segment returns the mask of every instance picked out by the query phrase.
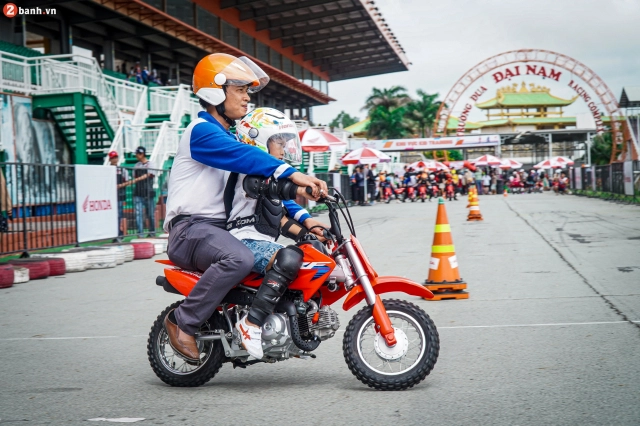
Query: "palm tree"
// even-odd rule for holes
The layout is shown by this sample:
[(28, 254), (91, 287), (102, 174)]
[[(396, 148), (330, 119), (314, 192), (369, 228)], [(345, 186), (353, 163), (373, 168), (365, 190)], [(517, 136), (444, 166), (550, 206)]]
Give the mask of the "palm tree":
[(405, 105), (411, 102), (411, 99), (407, 93), (405, 88), (401, 86), (394, 86), (389, 89), (381, 89), (373, 88), (372, 94), (368, 97), (362, 110), (366, 110), (370, 112), (373, 109), (379, 106), (383, 106), (389, 109), (400, 107)]
[(388, 89), (381, 89), (373, 88), (373, 92), (366, 100), (365, 105), (362, 109), (367, 110), (369, 119), (368, 134), (370, 137), (387, 139), (404, 137), (407, 133), (408, 127), (405, 117), (406, 111), (405, 105), (409, 104), (412, 100), (408, 95), (405, 88), (400, 86), (394, 86)]
[(395, 139), (405, 137), (409, 131), (409, 126), (405, 118), (406, 111), (404, 107), (391, 108), (381, 105), (370, 110), (369, 117), (368, 135), (375, 138), (386, 139)]
[(419, 88), (417, 91), (418, 99), (416, 99), (407, 105), (407, 118), (414, 123), (422, 138), (429, 136), (431, 136), (431, 128), (436, 118), (436, 114), (442, 102), (434, 100), (440, 95), (436, 94), (428, 94)]

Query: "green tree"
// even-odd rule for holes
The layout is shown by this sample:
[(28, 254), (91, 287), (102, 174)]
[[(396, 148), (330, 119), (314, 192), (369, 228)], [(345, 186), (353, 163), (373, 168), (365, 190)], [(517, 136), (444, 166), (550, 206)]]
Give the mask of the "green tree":
[(429, 94), (418, 88), (417, 92), (418, 98), (407, 104), (407, 117), (413, 125), (415, 131), (422, 137), (431, 137), (431, 129), (435, 120), (437, 112), (440, 106), (441, 102), (436, 100), (440, 94)]
[(463, 156), (461, 151), (459, 150), (448, 150), (447, 152), (449, 160), (454, 161), (459, 161), (463, 160)]
[(600, 165), (609, 164), (611, 158), (612, 142), (611, 133), (607, 132), (600, 135), (596, 135), (592, 141), (591, 148), (591, 160), (592, 164), (596, 165)]
[(412, 100), (407, 93), (406, 89), (401, 86), (394, 86), (388, 89), (383, 89), (373, 88), (372, 93), (365, 102), (365, 106), (361, 109), (371, 112), (375, 108), (381, 106), (385, 107), (389, 110), (403, 106), (411, 102)]
[(365, 105), (362, 109), (368, 111), (368, 117), (370, 122), (368, 128), (368, 135), (375, 138), (388, 139), (405, 137), (409, 132), (410, 127), (406, 117), (406, 105), (412, 101), (407, 93), (405, 88), (400, 86), (394, 86), (388, 89), (383, 89), (373, 88), (372, 93), (366, 100)]
[(368, 128), (368, 136), (383, 139), (395, 139), (407, 136), (409, 129), (405, 116), (406, 112), (404, 107), (390, 108), (381, 105), (370, 111), (369, 116), (370, 121)]
[(333, 119), (329, 124), (330, 127), (340, 127), (345, 128), (350, 126), (358, 122), (360, 120), (356, 117), (353, 117), (343, 111), (341, 111), (336, 118)]

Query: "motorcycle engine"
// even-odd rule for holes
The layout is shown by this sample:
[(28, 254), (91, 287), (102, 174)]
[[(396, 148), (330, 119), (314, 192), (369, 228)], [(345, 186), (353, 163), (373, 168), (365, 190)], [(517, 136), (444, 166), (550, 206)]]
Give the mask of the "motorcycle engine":
[(289, 358), (289, 352), (294, 345), (290, 336), (289, 323), (285, 315), (277, 313), (268, 316), (262, 328), (262, 343), (264, 355), (273, 358)]
[(340, 326), (338, 314), (328, 306), (322, 306), (324, 307), (309, 310), (305, 315), (299, 315), (299, 326), (301, 335), (310, 337), (315, 336), (323, 341), (333, 337)]

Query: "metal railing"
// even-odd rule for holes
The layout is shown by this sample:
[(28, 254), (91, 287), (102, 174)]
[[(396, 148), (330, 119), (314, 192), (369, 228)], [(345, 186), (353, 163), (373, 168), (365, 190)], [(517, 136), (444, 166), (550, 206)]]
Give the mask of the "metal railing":
[(640, 161), (627, 161), (614, 164), (589, 167), (575, 168), (569, 172), (571, 186), (575, 194), (608, 200), (618, 201), (632, 203), (640, 203)]
[(38, 88), (36, 81), (36, 76), (32, 74), (33, 68), (30, 58), (25, 57), (5, 52), (0, 52), (0, 90), (18, 92), (26, 94), (30, 94)]
[(0, 197), (2, 204), (2, 221), (6, 223), (6, 228), (0, 230), (0, 253), (5, 254), (67, 245), (76, 243), (75, 186), (75, 165), (56, 165), (25, 163), (0, 163), (0, 167), (5, 179), (5, 185), (0, 188)]
[[(75, 181), (75, 165), (20, 163), (0, 163), (0, 172), (3, 178), (0, 182), (0, 255), (17, 253), (77, 244), (76, 188)], [(118, 220), (121, 237), (130, 236), (143, 236), (156, 233), (161, 233), (166, 211), (165, 207), (168, 188), (169, 171), (160, 169), (139, 169), (118, 167)], [(153, 179), (134, 182), (135, 178), (146, 172), (152, 173)]]
[(180, 139), (185, 129), (177, 127), (174, 123), (166, 121), (162, 123), (162, 124), (151, 155), (150, 160), (156, 166), (164, 167), (165, 162), (171, 157), (176, 155)]
[(51, 56), (32, 58), (31, 60), (36, 68), (36, 74), (40, 77), (38, 93), (59, 93), (80, 92), (90, 94), (96, 97), (111, 127), (115, 130), (120, 123), (120, 111), (112, 89), (108, 84), (95, 58), (86, 57), (78, 55), (56, 55)]

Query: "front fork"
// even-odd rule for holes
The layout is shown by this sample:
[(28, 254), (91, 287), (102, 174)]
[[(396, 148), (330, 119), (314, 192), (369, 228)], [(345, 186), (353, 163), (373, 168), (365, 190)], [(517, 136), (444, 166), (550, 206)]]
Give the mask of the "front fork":
[(347, 241), (344, 245), (352, 266), (357, 276), (355, 282), (359, 282), (365, 293), (367, 304), (372, 307), (372, 314), (376, 325), (376, 329), (383, 337), (388, 347), (394, 347), (397, 342), (392, 324), (380, 297), (374, 293), (373, 287), (369, 278), (351, 241)]

